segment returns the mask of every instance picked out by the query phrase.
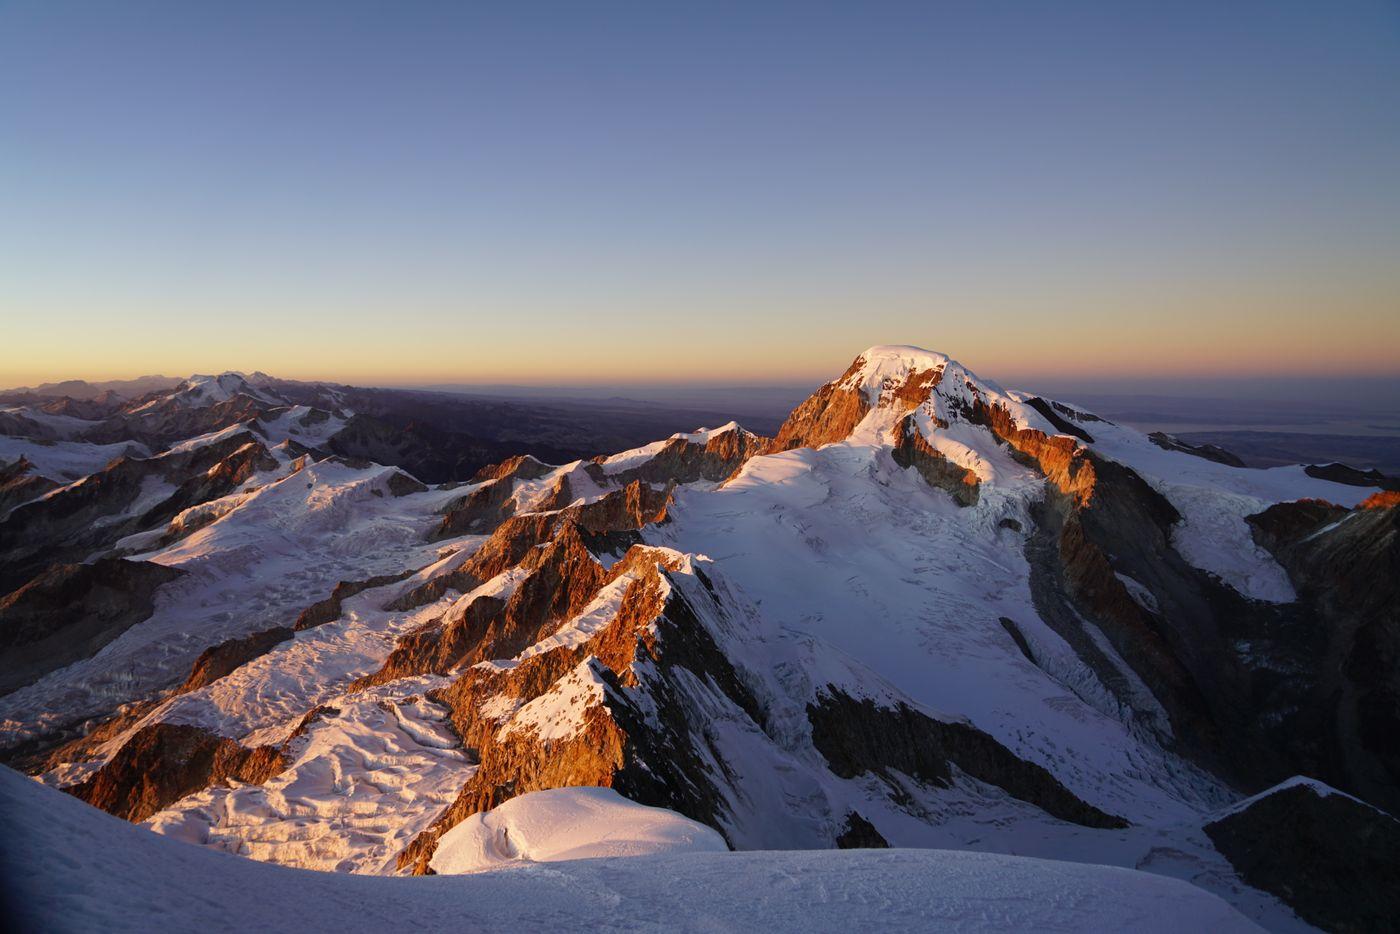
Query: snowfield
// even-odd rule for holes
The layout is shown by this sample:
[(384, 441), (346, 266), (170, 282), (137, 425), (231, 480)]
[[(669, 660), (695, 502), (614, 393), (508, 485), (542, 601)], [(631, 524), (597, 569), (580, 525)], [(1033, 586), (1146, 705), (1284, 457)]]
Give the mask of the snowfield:
[(311, 872), (264, 864), (158, 837), (5, 769), (0, 769), (0, 864), (18, 929), (70, 934), (89, 932), (268, 932), (426, 930), (538, 932), (553, 930), (847, 932), (856, 930), (1033, 931), (1248, 932), (1260, 930), (1218, 898), (1179, 880), (1124, 869), (999, 855), (922, 850), (797, 851), (733, 853), (705, 852), (539, 863), (462, 876), (387, 878)]
[(609, 857), (641, 857), (667, 854), (729, 852), (723, 838), (713, 829), (668, 810), (641, 805), (624, 798), (611, 789), (594, 787), (568, 787), (535, 792), (518, 796), (489, 811), (473, 815), (445, 834), (431, 863), (433, 870), (443, 875), (476, 872), (529, 862), (550, 862)]

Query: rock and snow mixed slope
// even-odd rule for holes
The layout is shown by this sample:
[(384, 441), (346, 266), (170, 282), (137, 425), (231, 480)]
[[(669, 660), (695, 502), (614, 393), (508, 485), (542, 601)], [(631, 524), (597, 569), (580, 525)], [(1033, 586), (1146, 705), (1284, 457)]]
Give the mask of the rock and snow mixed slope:
[[(1246, 884), (1205, 827), (1243, 794), (1304, 771), (1384, 807), (1395, 807), (1399, 769), (1383, 738), (1400, 720), (1395, 668), (1373, 663), (1400, 646), (1392, 589), (1363, 584), (1396, 563), (1395, 505), (1297, 468), (1250, 470), (1185, 452), (1059, 403), (998, 387), (945, 356), (907, 347), (873, 347), (798, 408), (771, 441), (731, 424), (560, 467), (520, 456), (433, 490), (395, 469), (310, 453), (279, 429), (295, 409), (261, 419), (257, 438), (229, 425), (171, 446), (130, 477), (110, 467), (43, 501), (11, 513), (51, 536), (66, 561), (103, 560), (176, 572), (174, 580), (124, 580), (102, 592), (61, 577), (33, 584), (0, 618), (43, 629), (45, 607), (74, 598), (106, 612), (102, 643), (0, 698), (0, 736), (15, 761), (76, 796), (178, 839), (289, 866), (366, 874), (422, 872), (509, 855), (495, 831), (509, 828), (529, 853), (586, 851), (601, 838), (548, 842), (526, 803), (559, 789), (595, 786), (704, 825), (735, 850), (925, 847), (1107, 864), (1190, 880), (1275, 930), (1303, 924), (1272, 895)], [(219, 378), (145, 404), (194, 425), (219, 406), (307, 404), (271, 380), (244, 389)]]
[(252, 927), (268, 932), (421, 930), (546, 931), (575, 928), (630, 931), (763, 929), (782, 932), (843, 931), (880, 927), (974, 932), (1012, 930), (1258, 931), (1221, 900), (1181, 881), (1132, 870), (1005, 856), (934, 851), (793, 852), (779, 853), (660, 852), (644, 858), (596, 858), (544, 865), (525, 863), (488, 873), (409, 879), (385, 879), (295, 871), (197, 849), (147, 834), (0, 768), (0, 830), (6, 838), (0, 865), (12, 893), (43, 892), (43, 898), (19, 898), (6, 906), (20, 929), (60, 932), (244, 931)]

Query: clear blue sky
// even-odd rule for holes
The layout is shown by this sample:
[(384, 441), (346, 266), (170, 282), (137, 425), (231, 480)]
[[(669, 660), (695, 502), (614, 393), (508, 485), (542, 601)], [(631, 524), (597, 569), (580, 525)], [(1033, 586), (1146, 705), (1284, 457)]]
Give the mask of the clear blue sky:
[(950, 353), (986, 374), (1400, 372), (1400, 6), (1394, 3), (434, 3), (92, 2), (0, 0), (0, 383), (236, 368), (360, 382), (780, 379), (831, 374), (869, 343), (917, 343)]

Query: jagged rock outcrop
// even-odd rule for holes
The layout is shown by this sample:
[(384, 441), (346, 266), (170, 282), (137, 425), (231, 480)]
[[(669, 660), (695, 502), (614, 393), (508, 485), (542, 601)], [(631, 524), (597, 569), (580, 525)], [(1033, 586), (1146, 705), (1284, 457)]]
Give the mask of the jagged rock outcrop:
[(393, 471), (386, 482), (391, 496), (399, 497), (427, 491), (428, 487), (417, 479), (401, 471)]
[(504, 599), (494, 595), (481, 595), (464, 607), (403, 637), (380, 671), (356, 682), (352, 687), (361, 688), (415, 674), (444, 674), (455, 667), (498, 658), (509, 658), (542, 638), (549, 626), (577, 613), (595, 595), (608, 573), (588, 551), (576, 525), (566, 520), (559, 524), (546, 546), (526, 552), (517, 566), (526, 575)]
[(1376, 487), (1389, 491), (1400, 490), (1400, 479), (1388, 477), (1376, 469), (1362, 470), (1336, 462), (1324, 465), (1307, 465), (1304, 469), (1307, 474), (1312, 477), (1353, 486)]
[(208, 685), (230, 673), (242, 665), (270, 651), (278, 645), (293, 638), (295, 631), (286, 627), (276, 627), (243, 637), (227, 640), (204, 651), (198, 658), (185, 682), (176, 690), (177, 694), (186, 693)]
[(854, 810), (847, 814), (844, 830), (835, 839), (836, 847), (843, 849), (889, 848), (889, 844), (870, 822)]
[(969, 506), (977, 503), (980, 481), (975, 472), (954, 463), (929, 443), (917, 426), (913, 416), (904, 416), (894, 430), (894, 443), (891, 453), (896, 463), (905, 468), (914, 467), (928, 484), (948, 492), (960, 505)]
[(827, 688), (806, 711), (812, 726), (812, 741), (837, 775), (848, 778), (867, 773), (877, 774), (890, 785), (892, 794), (904, 793), (896, 773), (944, 788), (952, 782), (952, 766), (976, 779), (998, 787), (1060, 819), (1095, 828), (1121, 828), (1128, 825), (1122, 818), (1107, 814), (1079, 799), (1042, 767), (1020, 759), (988, 735), (965, 723), (940, 722), (903, 704), (888, 708), (868, 698), (856, 699), (838, 689)]
[(1230, 861), (1246, 883), (1277, 896), (1307, 921), (1329, 932), (1400, 932), (1400, 887), (1395, 884), (1400, 865), (1400, 823), (1391, 816), (1315, 782), (1298, 779), (1267, 792), (1203, 828), (1218, 850)]
[(1400, 506), (1400, 489), (1374, 493), (1359, 504), (1359, 509), (1380, 510), (1390, 509)]
[(338, 620), (343, 613), (343, 601), (366, 590), (387, 586), (405, 579), (413, 573), (412, 569), (397, 573), (377, 576), (357, 581), (341, 581), (336, 584), (329, 596), (311, 605), (300, 613), (293, 626), (293, 631), (301, 631)]
[(1093, 443), (1094, 437), (1078, 423), (1085, 421), (1102, 421), (1098, 417), (1071, 408), (1060, 403), (1036, 397), (1029, 397), (1024, 400), (1025, 404), (1038, 413), (1055, 427), (1060, 433), (1071, 435), (1082, 441)]
[(843, 387), (838, 383), (831, 383), (824, 386), (815, 394), (796, 408), (783, 425), (768, 449), (775, 452), (802, 447), (813, 447), (846, 439), (871, 408), (859, 389)]
[(0, 519), (16, 506), (36, 499), (59, 486), (59, 482), (40, 475), (35, 471), (32, 463), (26, 457), (22, 457), (8, 464), (0, 464)]
[(748, 717), (761, 717), (758, 706), (667, 568), (676, 558), (639, 545), (614, 570), (631, 576), (617, 612), (609, 623), (579, 645), (565, 644), (529, 657), (512, 667), (480, 666), (469, 668), (448, 688), (432, 695), (451, 709), (453, 722), (466, 745), (478, 753), (480, 765), (453, 805), (399, 857), (399, 867), (425, 873), (440, 835), (472, 814), (529, 791), (572, 785), (610, 786), (632, 800), (674, 810), (720, 829), (725, 805), (717, 776), (694, 745), (705, 724), (696, 721), (675, 670), (682, 668), (711, 685)]
[[(179, 485), (173, 494), (152, 509), (137, 518), (138, 527), (149, 527), (172, 518), (186, 509), (225, 495), (235, 489), (258, 473), (277, 470), (280, 464), (260, 441), (248, 440), (208, 470), (189, 478)], [(186, 529), (186, 534), (194, 529)]]
[(392, 605), (404, 609), (424, 605), (451, 590), (466, 593), (513, 567), (526, 574), (504, 599), (494, 594), (479, 595), (469, 604), (402, 637), (381, 670), (356, 682), (359, 689), (414, 674), (445, 673), (455, 667), (512, 655), (540, 639), (550, 625), (578, 612), (604, 584), (626, 571), (626, 561), (617, 563), (610, 574), (590, 552), (588, 538), (632, 530), (663, 519), (670, 490), (658, 491), (636, 480), (596, 500), (561, 512), (536, 513), (503, 522), (463, 566), (400, 596)]
[(230, 739), (218, 736), (197, 726), (157, 722), (139, 729), (106, 764), (84, 782), (64, 789), (74, 796), (124, 819), (139, 822), (179, 799), (216, 783), (230, 779), (259, 785), (286, 768), (280, 750), (266, 745), (249, 750)]
[(1247, 465), (1236, 455), (1217, 445), (1207, 443), (1198, 445), (1189, 443), (1163, 432), (1153, 432), (1146, 437), (1162, 449), (1188, 454), (1230, 466), (1243, 468)]
[(1249, 519), (1256, 541), (1283, 565), (1314, 623), (1295, 636), (1307, 649), (1305, 668), (1310, 689), (1303, 705), (1313, 733), (1319, 737), (1308, 772), (1386, 809), (1400, 809), (1400, 662), (1400, 506), (1387, 505), (1396, 494), (1380, 492), (1351, 511), (1321, 501), (1307, 500), (1277, 504)]
[[(869, 361), (861, 354), (838, 379), (821, 387), (792, 412), (769, 447), (768, 451), (783, 451), (801, 447), (816, 447), (847, 438), (870, 410), (872, 406), (857, 378)], [(898, 381), (887, 381), (875, 388), (882, 402), (901, 412), (911, 410), (927, 399), (930, 393), (942, 379), (943, 369), (914, 370)]]
[(496, 527), (514, 513), (513, 488), (509, 478), (489, 478), (449, 504), (444, 511), (443, 519), (436, 532), (437, 538), (447, 538), (467, 534), (482, 534)]
[(35, 681), (44, 674), (94, 654), (126, 630), (149, 617), (153, 611), (156, 589), (182, 575), (178, 570), (149, 562), (104, 559), (88, 564), (56, 565), (0, 600), (0, 695)]
[(556, 469), (540, 461), (529, 454), (512, 456), (498, 463), (489, 464), (479, 469), (472, 477), (471, 483), (479, 483), (495, 480), (539, 480)]
[[(671, 438), (641, 464), (617, 472), (607, 477), (614, 483), (626, 484), (636, 480), (651, 484), (685, 484), (699, 481), (722, 482), (734, 474), (746, 461), (768, 449), (773, 441), (748, 432), (733, 422), (722, 428), (707, 432), (703, 443), (683, 435)], [(606, 458), (598, 458), (597, 463), (605, 462)]]

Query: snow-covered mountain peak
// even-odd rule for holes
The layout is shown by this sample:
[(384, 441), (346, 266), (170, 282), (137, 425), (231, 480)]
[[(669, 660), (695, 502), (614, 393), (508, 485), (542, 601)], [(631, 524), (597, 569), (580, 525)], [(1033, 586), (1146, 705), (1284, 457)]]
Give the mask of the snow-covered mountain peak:
[(236, 371), (226, 371), (217, 375), (195, 374), (183, 382), (172, 394), (198, 404), (216, 404), (241, 394), (271, 402), (280, 400), (268, 397), (267, 385), (270, 381), (266, 374), (257, 373), (250, 375)]
[(930, 400), (936, 395), (965, 400), (980, 395), (1008, 406), (1016, 400), (994, 381), (981, 377), (949, 355), (911, 345), (876, 345), (862, 352), (836, 383), (839, 388), (860, 390), (870, 406), (890, 405), (896, 397), (906, 403)]
[(882, 387), (906, 382), (912, 374), (942, 373), (949, 364), (958, 365), (949, 356), (910, 345), (878, 345), (869, 348), (857, 356), (849, 369), (837, 381), (844, 388), (858, 388), (864, 391), (869, 402), (874, 405), (878, 400)]
[(824, 385), (794, 410), (774, 441), (774, 449), (780, 451), (853, 439), (876, 446), (896, 443), (908, 419), (913, 418), (923, 435), (963, 420), (983, 424), (994, 418), (1003, 418), (1014, 428), (1032, 428), (1050, 434), (1057, 433), (1056, 427), (1038, 415), (1034, 407), (1024, 403), (992, 381), (981, 378), (948, 355), (908, 345), (876, 345), (859, 354), (843, 374)]

